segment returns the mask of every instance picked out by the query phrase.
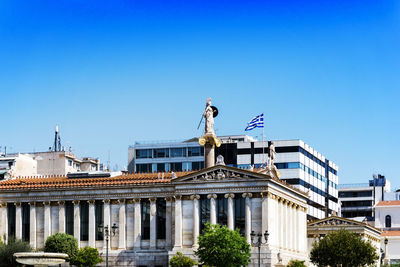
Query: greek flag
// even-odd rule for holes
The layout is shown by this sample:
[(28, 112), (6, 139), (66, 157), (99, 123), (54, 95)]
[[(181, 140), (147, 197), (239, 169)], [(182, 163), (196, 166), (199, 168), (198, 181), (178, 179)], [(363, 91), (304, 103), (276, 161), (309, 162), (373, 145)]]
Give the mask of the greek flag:
[(264, 126), (264, 121), (263, 114), (264, 116), (263, 112), (262, 114), (255, 117), (248, 123), (248, 125), (245, 129), (245, 131), (249, 131), (255, 128), (263, 128)]

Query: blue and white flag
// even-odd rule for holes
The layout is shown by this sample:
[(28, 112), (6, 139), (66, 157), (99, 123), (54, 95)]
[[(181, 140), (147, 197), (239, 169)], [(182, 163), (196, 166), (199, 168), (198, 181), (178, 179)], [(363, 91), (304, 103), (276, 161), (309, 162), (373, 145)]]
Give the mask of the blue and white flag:
[(263, 112), (262, 114), (255, 117), (249, 122), (247, 127), (246, 127), (245, 131), (249, 131), (255, 128), (263, 128), (264, 126), (264, 121), (263, 114), (264, 116)]

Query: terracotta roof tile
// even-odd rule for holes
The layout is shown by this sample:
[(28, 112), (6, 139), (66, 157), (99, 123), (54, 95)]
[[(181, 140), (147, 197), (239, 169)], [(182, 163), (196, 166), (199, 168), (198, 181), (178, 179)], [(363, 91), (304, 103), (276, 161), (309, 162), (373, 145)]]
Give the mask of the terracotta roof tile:
[(390, 201), (383, 201), (377, 202), (379, 203), (375, 206), (400, 206), (400, 200), (392, 200)]
[(383, 231), (381, 234), (381, 236), (400, 236), (400, 231)]

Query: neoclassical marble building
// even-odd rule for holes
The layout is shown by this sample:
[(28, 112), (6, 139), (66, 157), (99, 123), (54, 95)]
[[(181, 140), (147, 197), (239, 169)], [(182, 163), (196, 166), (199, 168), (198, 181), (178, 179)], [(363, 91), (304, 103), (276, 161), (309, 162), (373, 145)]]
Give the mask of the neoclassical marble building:
[[(89, 246), (97, 248), (104, 257), (106, 248), (103, 234), (96, 231), (99, 224), (111, 226), (115, 223), (118, 227), (116, 234), (111, 236), (109, 244), (110, 258), (110, 266), (168, 266), (168, 259), (178, 251), (193, 257), (197, 246), (197, 239), (206, 222), (224, 224), (232, 229), (239, 228), (242, 234), (251, 242), (250, 232), (263, 233), (268, 229), (269, 235), (268, 243), (261, 246), (261, 266), (274, 266), (279, 263), (285, 264), (292, 259), (306, 260), (308, 256), (307, 247), (307, 224), (306, 219), (307, 195), (282, 181), (274, 175), (263, 173), (257, 170), (247, 170), (230, 167), (220, 164), (195, 172), (159, 173), (141, 173), (129, 174), (113, 177), (92, 177), (70, 178), (65, 176), (49, 177), (28, 177), (0, 182), (0, 233), (2, 237), (14, 236), (30, 243), (32, 247), (38, 250), (42, 249), (46, 238), (52, 234), (60, 232), (68, 233), (78, 238), (80, 247)], [(258, 253), (257, 248), (253, 246), (251, 266), (258, 266)]]

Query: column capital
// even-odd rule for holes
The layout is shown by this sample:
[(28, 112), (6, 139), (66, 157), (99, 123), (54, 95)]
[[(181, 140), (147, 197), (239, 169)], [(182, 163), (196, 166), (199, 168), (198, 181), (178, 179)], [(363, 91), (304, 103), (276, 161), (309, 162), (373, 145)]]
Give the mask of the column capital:
[(191, 200), (197, 199), (198, 201), (200, 199), (200, 195), (196, 194), (192, 195), (190, 197)]
[(74, 205), (79, 205), (80, 204), (80, 200), (74, 200), (72, 201)]
[(32, 201), (27, 203), (31, 206), (36, 206), (36, 202)]
[(133, 203), (137, 204), (141, 202), (141, 199), (139, 198), (135, 198), (134, 200), (133, 198)]
[(213, 193), (212, 194), (208, 194), (207, 197), (209, 199), (213, 198), (214, 199), (218, 198), (217, 197), (217, 194)]
[(252, 198), (253, 194), (251, 193), (246, 192), (242, 194), (242, 197), (245, 198)]
[(168, 202), (172, 202), (173, 201), (173, 197), (165, 197), (165, 200)]
[(51, 201), (45, 201), (44, 200), (43, 205), (47, 206), (45, 205), (51, 205)]
[(110, 204), (111, 200), (110, 202), (110, 199), (103, 199), (103, 203), (108, 204)]
[(181, 200), (182, 199), (182, 195), (176, 195), (173, 197), (177, 200)]
[(63, 206), (61, 205), (65, 205), (65, 201), (63, 200), (61, 200), (57, 202), (57, 204)]
[(150, 200), (149, 201), (152, 203), (156, 202), (157, 198), (156, 197), (152, 197), (148, 199)]
[(89, 200), (86, 201), (91, 205), (94, 205), (95, 204), (95, 200), (93, 199), (91, 199)]
[(126, 200), (127, 199), (118, 199), (118, 203), (120, 204), (124, 204)]
[(236, 196), (232, 193), (228, 193), (223, 196), (226, 198), (233, 198)]
[(0, 205), (0, 207), (6, 207), (7, 205), (7, 203), (5, 202), (1, 202)]
[(134, 199), (127, 199), (126, 202), (128, 204), (134, 204), (135, 203)]
[(19, 207), (23, 204), (20, 202), (16, 202), (14, 203), (16, 207)]

